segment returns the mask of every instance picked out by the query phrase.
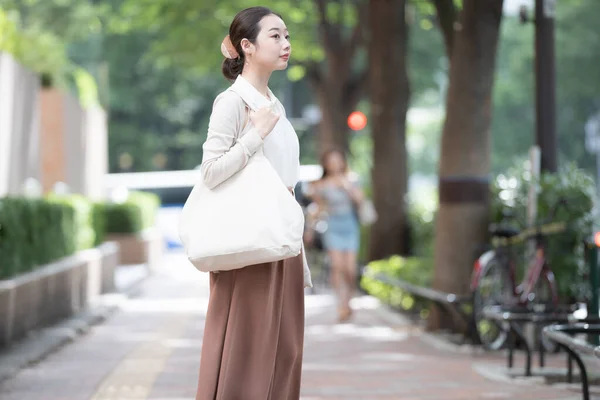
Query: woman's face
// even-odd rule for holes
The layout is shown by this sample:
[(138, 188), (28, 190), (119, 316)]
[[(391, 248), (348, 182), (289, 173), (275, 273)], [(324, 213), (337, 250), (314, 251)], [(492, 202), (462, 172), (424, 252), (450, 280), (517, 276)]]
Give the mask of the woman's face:
[(275, 70), (283, 70), (287, 68), (290, 55), (291, 55), (291, 45), (289, 41), (289, 34), (285, 25), (282, 19), (275, 15), (269, 15), (264, 17), (260, 22), (260, 31), (254, 45), (250, 44), (250, 48), (251, 52), (249, 60), (253, 65), (262, 69)]
[(330, 152), (325, 159), (324, 167), (328, 172), (330, 174), (337, 174), (345, 172), (346, 165), (343, 156), (338, 152)]

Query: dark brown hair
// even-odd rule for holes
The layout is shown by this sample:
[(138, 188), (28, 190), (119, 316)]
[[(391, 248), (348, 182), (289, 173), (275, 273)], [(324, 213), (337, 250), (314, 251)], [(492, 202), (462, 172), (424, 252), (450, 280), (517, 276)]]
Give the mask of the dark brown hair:
[(281, 18), (280, 15), (265, 7), (252, 7), (240, 11), (234, 18), (229, 29), (229, 35), (232, 43), (239, 55), (237, 59), (231, 59), (225, 58), (222, 64), (222, 72), (226, 79), (233, 81), (242, 73), (245, 62), (245, 55), (241, 46), (241, 41), (245, 38), (254, 44), (260, 31), (260, 21), (266, 16), (271, 15), (275, 15)]
[(348, 173), (348, 165), (346, 153), (342, 149), (335, 147), (330, 148), (321, 154), (320, 162), (322, 169), (322, 174), (321, 179), (324, 179), (328, 174), (326, 166), (327, 160), (330, 155), (337, 153), (342, 157), (344, 164), (344, 170)]

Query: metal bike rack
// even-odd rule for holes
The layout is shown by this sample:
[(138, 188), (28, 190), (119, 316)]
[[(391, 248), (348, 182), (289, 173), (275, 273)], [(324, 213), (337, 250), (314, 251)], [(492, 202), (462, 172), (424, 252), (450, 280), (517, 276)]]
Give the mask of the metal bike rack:
[(418, 297), (429, 300), (435, 303), (448, 313), (457, 313), (466, 324), (466, 332), (463, 332), (464, 336), (474, 340), (478, 339), (475, 330), (471, 315), (465, 312), (461, 306), (472, 303), (472, 297), (467, 295), (458, 295), (440, 291), (430, 288), (418, 286), (390, 276), (383, 273), (373, 273), (366, 267), (364, 274), (370, 278), (389, 285)]
[(565, 324), (552, 325), (544, 328), (543, 333), (545, 336), (556, 343), (568, 353), (568, 382), (572, 383), (572, 360), (575, 360), (579, 368), (580, 372), (582, 386), (583, 400), (590, 400), (589, 389), (589, 384), (586, 366), (582, 360), (581, 355), (590, 355), (600, 359), (600, 347), (572, 337), (571, 335), (578, 334), (591, 334), (597, 337), (600, 333), (600, 324), (594, 324), (579, 323), (575, 324)]

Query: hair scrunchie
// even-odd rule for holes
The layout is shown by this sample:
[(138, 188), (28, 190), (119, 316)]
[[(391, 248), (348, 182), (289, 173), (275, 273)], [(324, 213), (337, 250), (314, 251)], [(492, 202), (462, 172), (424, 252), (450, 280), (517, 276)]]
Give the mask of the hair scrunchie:
[(239, 55), (232, 43), (229, 35), (227, 35), (224, 39), (221, 44), (221, 52), (225, 58), (231, 59), (235, 59), (239, 58)]

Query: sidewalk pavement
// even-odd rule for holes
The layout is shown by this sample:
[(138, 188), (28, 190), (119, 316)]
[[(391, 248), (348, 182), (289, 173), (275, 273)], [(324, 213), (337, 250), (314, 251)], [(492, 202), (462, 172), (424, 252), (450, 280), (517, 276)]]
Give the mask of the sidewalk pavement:
[[(168, 254), (164, 267), (142, 285), (139, 295), (122, 303), (119, 309), (103, 323), (94, 327), (85, 335), (0, 384), (0, 400), (192, 400), (195, 393), (204, 320), (208, 294), (208, 276), (195, 271), (180, 254)], [(540, 378), (509, 378), (504, 367), (505, 359), (501, 354), (475, 354), (469, 351), (455, 351), (443, 348), (440, 341), (422, 331), (399, 315), (389, 311), (367, 296), (356, 298), (354, 304), (358, 309), (351, 323), (335, 324), (335, 304), (331, 294), (306, 296), (307, 318), (303, 375), (302, 400), (371, 400), (452, 400), (503, 399), (570, 400), (581, 399), (578, 385), (557, 384), (550, 386), (543, 383)], [(523, 365), (518, 357), (515, 365)]]

